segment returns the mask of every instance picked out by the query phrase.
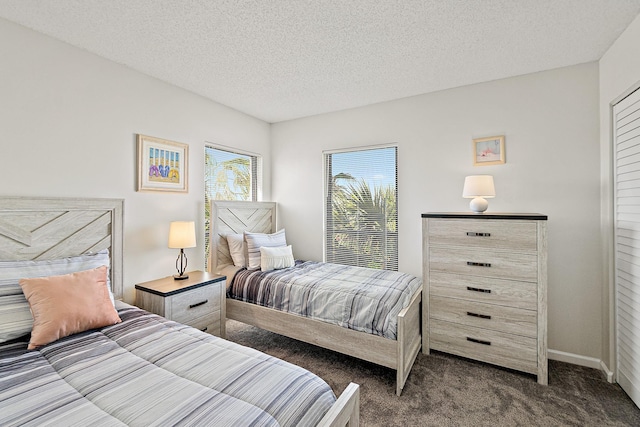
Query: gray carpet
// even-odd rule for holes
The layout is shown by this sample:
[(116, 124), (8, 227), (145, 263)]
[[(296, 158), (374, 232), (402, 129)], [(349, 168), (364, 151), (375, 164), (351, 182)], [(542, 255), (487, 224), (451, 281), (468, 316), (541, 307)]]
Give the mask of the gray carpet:
[(310, 370), (325, 380), (338, 395), (351, 381), (361, 385), (361, 426), (370, 426), (640, 426), (640, 411), (617, 384), (609, 384), (599, 370), (553, 361), (549, 361), (549, 386), (539, 386), (532, 376), (437, 352), (427, 356), (420, 352), (400, 398), (395, 395), (395, 371), (240, 323), (227, 320), (227, 339), (254, 348)]

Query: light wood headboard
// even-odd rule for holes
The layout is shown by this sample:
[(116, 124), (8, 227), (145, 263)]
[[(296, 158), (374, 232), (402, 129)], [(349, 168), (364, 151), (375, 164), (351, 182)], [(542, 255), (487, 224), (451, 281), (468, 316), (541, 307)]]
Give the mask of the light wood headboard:
[(276, 202), (213, 201), (212, 201), (211, 208), (211, 228), (210, 271), (215, 272), (227, 265), (233, 264), (231, 259), (227, 242), (224, 236), (228, 234), (240, 234), (246, 231), (260, 233), (272, 233), (276, 231)]
[(110, 275), (112, 291), (116, 299), (123, 299), (123, 207), (124, 203), (122, 199), (76, 198), (50, 198), (0, 197), (0, 260), (38, 260), (62, 258), (96, 252), (109, 248), (111, 258)]

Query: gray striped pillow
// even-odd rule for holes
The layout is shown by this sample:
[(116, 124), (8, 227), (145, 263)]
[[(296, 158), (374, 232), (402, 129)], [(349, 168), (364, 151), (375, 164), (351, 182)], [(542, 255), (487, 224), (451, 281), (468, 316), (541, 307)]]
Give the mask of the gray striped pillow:
[(248, 256), (247, 257), (247, 269), (256, 269), (261, 267), (261, 258), (260, 247), (280, 247), (287, 246), (285, 232), (284, 228), (272, 234), (256, 233), (244, 232), (244, 238), (246, 243)]
[(24, 336), (31, 332), (33, 325), (33, 318), (27, 301), (22, 291), (21, 294), (0, 296), (0, 343)]
[[(67, 274), (99, 267), (105, 265), (109, 269), (110, 265), (110, 259), (108, 249), (96, 253), (66, 258), (46, 260), (0, 261), (0, 343), (25, 335), (30, 334), (33, 324), (33, 320), (28, 303), (19, 285), (19, 280), (23, 278), (31, 278), (44, 277)], [(107, 275), (107, 284), (112, 302), (113, 298), (110, 287), (109, 270)]]

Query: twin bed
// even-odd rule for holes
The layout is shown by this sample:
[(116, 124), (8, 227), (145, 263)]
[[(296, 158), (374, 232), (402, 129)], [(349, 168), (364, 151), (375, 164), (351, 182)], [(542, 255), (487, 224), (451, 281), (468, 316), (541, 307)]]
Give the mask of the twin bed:
[[(298, 425), (338, 426), (359, 424), (359, 388), (351, 383), (337, 399), (329, 386), (320, 378), (301, 368), (278, 359), (146, 312), (121, 302), (123, 291), (122, 268), (122, 200), (92, 199), (5, 198), (0, 198), (0, 408), (0, 425), (263, 425), (275, 426)], [(28, 316), (29, 307), (20, 286), (26, 286), (24, 277), (48, 276), (52, 284), (74, 277), (86, 268), (102, 272), (107, 264), (106, 280), (94, 282), (101, 296), (82, 307), (72, 305), (78, 295), (70, 294), (59, 313), (34, 311), (35, 323)], [(32, 338), (40, 332), (42, 316), (63, 316), (76, 311), (90, 320), (93, 312), (106, 311), (117, 313), (118, 321), (97, 328), (94, 323), (30, 351), (26, 348), (30, 330)], [(231, 303), (232, 318), (252, 318), (251, 312), (239, 309)], [(347, 346), (344, 335), (338, 334), (341, 348)], [(366, 345), (377, 345), (378, 340), (362, 339)], [(106, 286), (112, 291), (115, 303), (109, 299)], [(388, 351), (382, 356), (386, 364), (391, 357)], [(318, 334), (333, 334), (331, 328)]]
[[(276, 205), (272, 202), (239, 202), (213, 201), (211, 212), (211, 248), (209, 264), (211, 271), (227, 275), (228, 295), (226, 309), (227, 318), (235, 320), (396, 370), (396, 395), (400, 395), (421, 346), (420, 321), (421, 279), (402, 273), (310, 262), (297, 262), (294, 267), (265, 273), (255, 270), (247, 270), (234, 265), (227, 236), (248, 233), (272, 234), (276, 232)], [(320, 293), (319, 287), (329, 288), (329, 296)], [(295, 292), (304, 296), (300, 301), (292, 297)], [(298, 288), (289, 288), (290, 281), (295, 281)], [(338, 324), (328, 323), (337, 318)], [(271, 282), (272, 288), (264, 283)]]
[[(0, 425), (201, 425), (330, 426), (359, 425), (359, 386), (350, 383), (338, 398), (323, 380), (306, 370), (273, 357), (171, 321), (123, 303), (122, 245), (123, 233), (123, 201), (114, 199), (70, 199), (0, 197), (0, 413)], [(420, 323), (421, 283), (418, 278), (398, 273), (297, 261), (296, 266), (263, 274), (275, 280), (277, 292), (268, 289), (260, 271), (243, 270), (233, 265), (226, 236), (245, 232), (271, 234), (276, 231), (275, 203), (215, 202), (212, 206), (212, 232), (211, 269), (227, 275), (230, 289), (237, 288), (227, 299), (227, 317), (396, 370), (396, 392), (399, 396), (421, 346)], [(283, 287), (285, 276), (296, 276), (303, 281), (302, 293), (313, 299), (293, 304), (288, 298), (297, 291)], [(40, 343), (44, 324), (70, 327)], [(86, 287), (65, 288), (95, 276), (91, 294), (84, 295)], [(290, 302), (288, 310), (269, 306), (270, 299)], [(108, 322), (95, 323), (95, 313), (108, 313)], [(323, 283), (330, 293), (318, 294), (316, 282)], [(322, 317), (337, 317), (343, 320), (334, 325)], [(247, 285), (233, 282), (244, 274)], [(317, 313), (305, 313), (315, 304)], [(43, 290), (44, 298), (30, 289)], [(35, 305), (55, 299), (55, 304)], [(245, 297), (253, 292), (255, 301)]]

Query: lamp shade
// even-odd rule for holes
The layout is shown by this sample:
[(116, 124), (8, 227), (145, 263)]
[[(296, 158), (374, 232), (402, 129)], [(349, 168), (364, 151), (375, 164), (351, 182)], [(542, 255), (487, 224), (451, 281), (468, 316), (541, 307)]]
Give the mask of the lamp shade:
[(474, 198), (478, 197), (487, 198), (492, 198), (496, 196), (495, 190), (493, 176), (489, 175), (476, 175), (474, 176), (467, 176), (465, 179), (462, 197), (465, 198)]
[(170, 223), (168, 247), (178, 249), (191, 248), (196, 246), (195, 223), (192, 221), (176, 221)]

